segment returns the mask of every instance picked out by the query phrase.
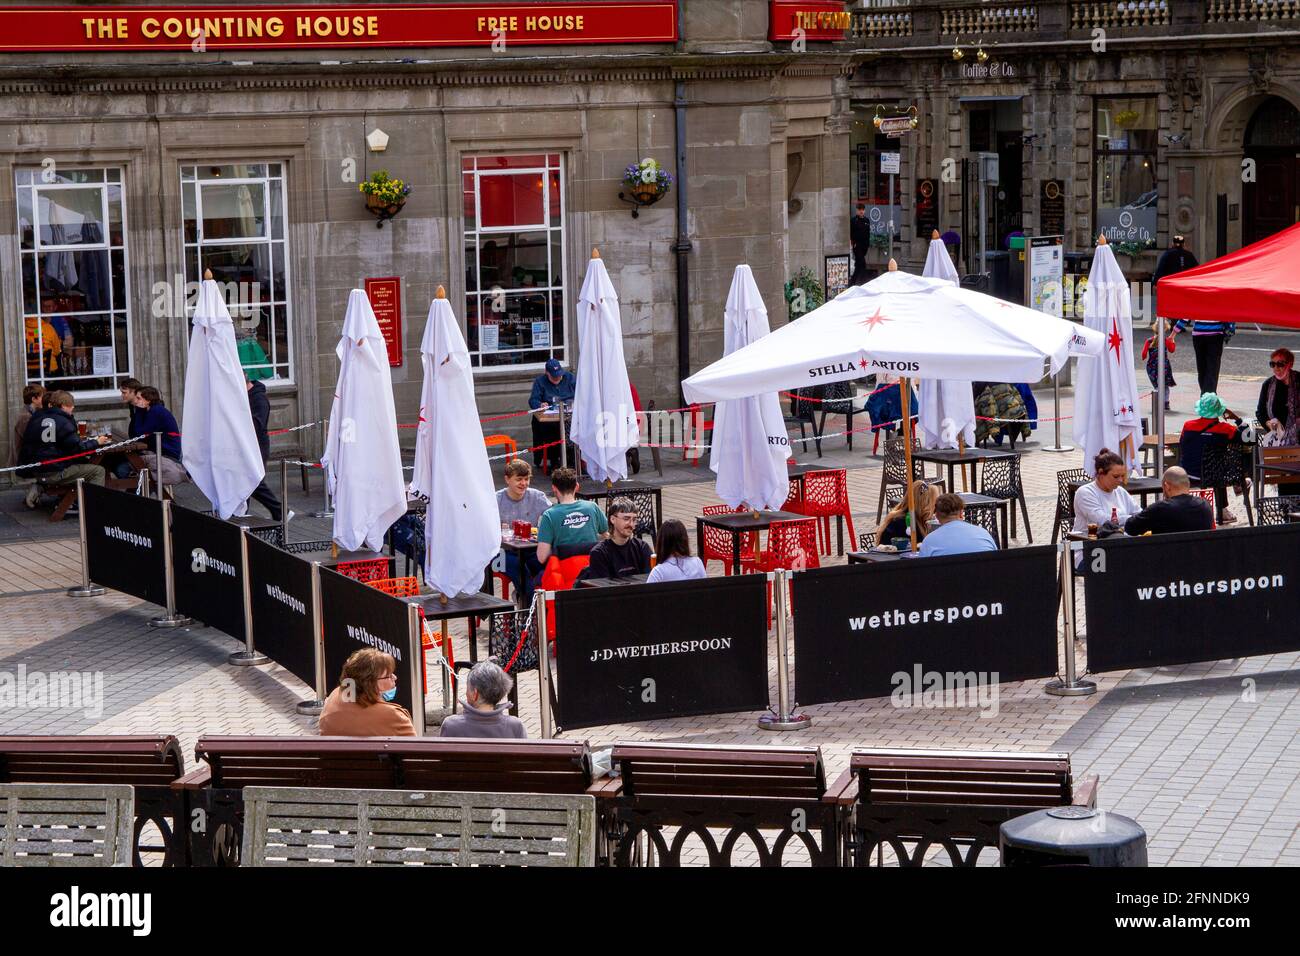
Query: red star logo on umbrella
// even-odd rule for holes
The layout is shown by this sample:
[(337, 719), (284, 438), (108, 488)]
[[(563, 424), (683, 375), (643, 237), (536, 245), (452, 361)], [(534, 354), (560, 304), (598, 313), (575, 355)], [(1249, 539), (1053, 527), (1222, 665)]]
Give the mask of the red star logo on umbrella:
[(1120, 347), (1122, 343), (1122, 337), (1118, 331), (1116, 319), (1112, 318), (1112, 330), (1108, 338), (1108, 347), (1114, 350), (1116, 357), (1117, 363), (1120, 362)]
[(868, 366), (868, 362), (864, 358), (859, 361), (860, 367), (865, 370)]
[(880, 324), (892, 320), (892, 318), (884, 315), (879, 307), (874, 314), (861, 321), (859, 324), (866, 326), (869, 332)]

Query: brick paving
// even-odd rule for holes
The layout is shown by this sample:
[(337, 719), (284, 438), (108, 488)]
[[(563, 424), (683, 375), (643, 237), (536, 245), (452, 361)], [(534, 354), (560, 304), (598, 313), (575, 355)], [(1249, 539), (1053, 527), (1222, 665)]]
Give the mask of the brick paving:
[[(1096, 675), (1100, 693), (1090, 698), (1050, 698), (1037, 681), (1001, 685), (995, 714), (969, 708), (894, 707), (888, 697), (803, 707), (814, 725), (802, 732), (768, 733), (757, 729), (755, 712), (595, 727), (569, 735), (599, 746), (620, 740), (821, 745), (831, 776), (845, 767), (852, 747), (865, 745), (1073, 752), (1076, 772), (1102, 774), (1101, 806), (1136, 818), (1148, 830), (1152, 864), (1300, 863), (1300, 746), (1293, 735), (1300, 713), (1298, 654)], [(309, 689), (280, 667), (231, 667), (225, 658), (239, 647), (229, 636), (201, 627), (154, 631), (146, 623), (159, 609), (115, 592), (96, 598), (68, 598), (62, 590), (80, 580), (80, 557), (73, 520), (50, 526), (44, 513), (24, 510), (19, 489), (0, 492), (0, 543), (0, 576), (0, 671), (94, 671), (103, 675), (103, 708), (0, 708), (0, 733), (175, 733), (188, 756), (200, 734), (313, 734), (316, 721), (295, 714), (294, 704), (311, 696)], [(1045, 423), (1021, 460), (1034, 544), (1049, 542), (1056, 497), (1055, 471), (1080, 465), (1079, 452), (1052, 454), (1038, 449), (1052, 434)], [(849, 453), (840, 438), (827, 440), (824, 463), (847, 467), (856, 531), (873, 530), (881, 470), (866, 434)], [(666, 450), (662, 481), (648, 466), (639, 477), (664, 484), (664, 512), (691, 524), (703, 505), (716, 502), (707, 462), (693, 469)], [(536, 673), (520, 676), (521, 713), (533, 737), (539, 733)], [(1252, 408), (1258, 380), (1224, 381), (1224, 398), (1232, 408)], [(329, 537), (328, 521), (299, 517), (290, 526), (293, 541)], [(303, 496), (294, 473), (289, 503), (301, 516), (319, 507), (319, 473), (313, 475), (315, 494)], [(451, 628), (459, 659), (468, 655), (466, 625), (459, 621)], [(430, 673), (428, 710), (441, 711), (438, 675)], [(1194, 386), (1174, 391), (1174, 408), (1188, 408)], [(772, 701), (776, 700), (775, 643), (772, 637), (770, 675)], [(1052, 415), (1050, 392), (1039, 393), (1040, 415)], [(1253, 679), (1254, 701), (1243, 701), (1243, 679)], [(185, 488), (181, 503), (201, 504), (193, 488)], [(703, 849), (686, 855), (687, 863), (703, 861)], [(1065, 390), (1062, 411), (1068, 416), (1073, 401)], [(1023, 525), (1013, 547), (1028, 542)], [(1182, 416), (1173, 415), (1168, 429), (1175, 433)], [(826, 423), (829, 433), (843, 420), (835, 416)]]

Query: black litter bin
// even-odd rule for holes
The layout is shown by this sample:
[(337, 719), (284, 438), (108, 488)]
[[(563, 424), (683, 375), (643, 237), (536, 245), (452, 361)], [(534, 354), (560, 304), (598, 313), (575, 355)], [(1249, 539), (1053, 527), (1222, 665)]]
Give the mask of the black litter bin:
[(1135, 820), (1115, 813), (1078, 806), (1064, 806), (1034, 812), (1003, 822), (1000, 827), (999, 843), (1002, 867), (1054, 866), (1147, 867), (1146, 833)]

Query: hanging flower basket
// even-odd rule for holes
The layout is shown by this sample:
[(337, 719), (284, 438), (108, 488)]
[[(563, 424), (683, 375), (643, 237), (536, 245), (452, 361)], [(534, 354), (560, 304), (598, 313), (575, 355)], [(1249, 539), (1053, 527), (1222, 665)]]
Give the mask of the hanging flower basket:
[(411, 187), (399, 179), (392, 178), (386, 170), (379, 170), (359, 185), (359, 190), (364, 194), (367, 209), (378, 218), (377, 227), (382, 228), (384, 222), (392, 219), (401, 211), (411, 192)]
[[(673, 183), (673, 177), (653, 159), (647, 158), (638, 163), (630, 164), (625, 169), (623, 181), (628, 188), (629, 197), (620, 191), (619, 198), (631, 203), (636, 207), (650, 206), (657, 202), (666, 194)], [(634, 218), (638, 216), (638, 209), (634, 208), (632, 214)]]

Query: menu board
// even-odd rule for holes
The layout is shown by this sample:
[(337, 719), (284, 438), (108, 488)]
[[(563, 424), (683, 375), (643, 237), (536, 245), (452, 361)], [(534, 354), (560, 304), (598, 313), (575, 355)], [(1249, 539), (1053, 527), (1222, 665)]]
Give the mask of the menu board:
[(390, 366), (402, 366), (402, 340), (400, 277), (365, 278), (364, 287), (387, 347)]
[(1026, 241), (1026, 305), (1031, 308), (1059, 318), (1063, 316), (1063, 236), (1047, 236), (1043, 237), (1029, 237)]

